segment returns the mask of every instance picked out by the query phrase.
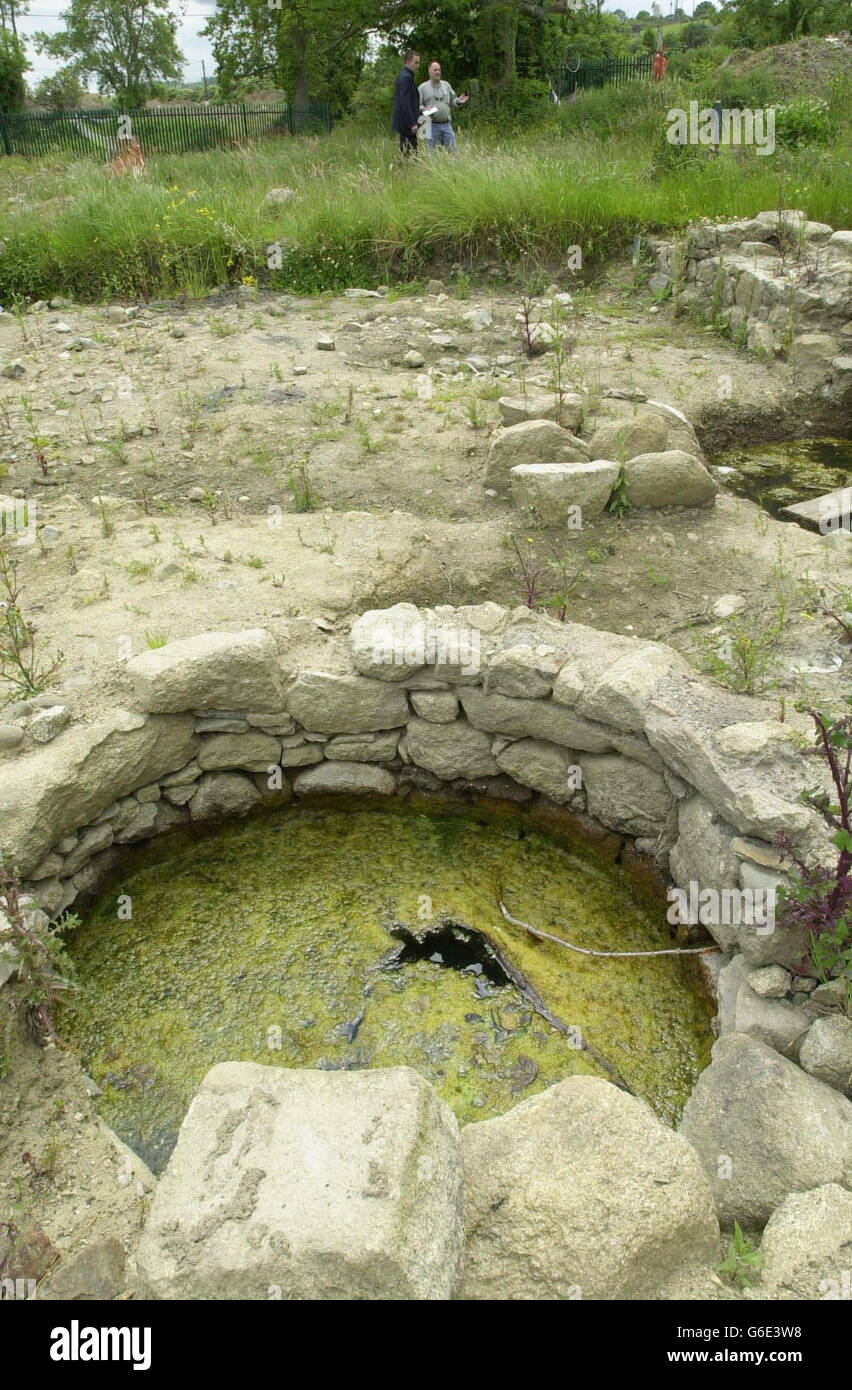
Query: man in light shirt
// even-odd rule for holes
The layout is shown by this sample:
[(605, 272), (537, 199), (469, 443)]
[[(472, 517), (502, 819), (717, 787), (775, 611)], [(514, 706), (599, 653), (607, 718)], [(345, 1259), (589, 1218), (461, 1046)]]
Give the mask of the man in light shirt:
[(452, 125), (451, 111), (453, 107), (463, 106), (468, 100), (468, 93), (457, 96), (449, 83), (442, 80), (440, 63), (433, 61), (429, 66), (429, 80), (419, 85), (421, 105), (424, 111), (435, 110), (430, 119), (428, 142), (431, 150), (444, 146), (451, 153), (455, 152), (456, 146), (455, 134)]

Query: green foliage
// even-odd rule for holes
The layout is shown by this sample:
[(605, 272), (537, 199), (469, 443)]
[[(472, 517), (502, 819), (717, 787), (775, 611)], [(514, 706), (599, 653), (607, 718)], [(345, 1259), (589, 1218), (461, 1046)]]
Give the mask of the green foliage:
[(753, 1275), (759, 1275), (763, 1262), (763, 1255), (743, 1234), (739, 1224), (734, 1222), (734, 1239), (729, 1244), (725, 1259), (719, 1266), (719, 1273), (728, 1279), (731, 1284), (739, 1288), (747, 1288), (753, 1284)]
[(310, 477), (306, 460), (302, 459), (291, 470), (288, 477), (288, 487), (291, 493), (294, 511), (298, 513), (303, 513), (317, 510), (320, 505), (320, 498)]
[[(823, 863), (809, 864), (803, 860), (789, 834), (780, 833), (776, 840), (784, 857), (791, 861), (790, 886), (782, 892), (779, 919), (780, 926), (803, 932), (810, 945), (810, 960), (804, 963), (809, 972), (815, 972), (824, 982), (835, 977), (843, 982), (847, 1009), (852, 995), (852, 713), (838, 715), (797, 701), (796, 709), (810, 714), (815, 728), (814, 749), (822, 758), (830, 776), (831, 792), (821, 785), (805, 790), (800, 799), (822, 817), (832, 832), (831, 840), (839, 854), (834, 865)], [(852, 710), (852, 697), (846, 701)]]
[(64, 660), (63, 653), (59, 652), (51, 659), (37, 650), (35, 625), (24, 617), (21, 608), (21, 592), (18, 580), (18, 563), (0, 542), (0, 682), (6, 684), (17, 697), (25, 697), (39, 693), (47, 688)]
[(57, 1040), (53, 1017), (54, 1009), (72, 987), (73, 967), (62, 939), (64, 933), (79, 926), (79, 919), (73, 914), (66, 914), (52, 925), (41, 925), (40, 914), (25, 910), (20, 901), (20, 878), (15, 865), (0, 853), (0, 908), (11, 928), (11, 945), (17, 956), (17, 973), (24, 987), (26, 1004), (31, 1031), (38, 1041)]
[(200, 33), (211, 38), (219, 84), (229, 100), (247, 79), (260, 79), (268, 86), (282, 87), (297, 107), (304, 108), (309, 100), (330, 100), (340, 110), (346, 109), (367, 49), (367, 32), (380, 18), (381, 4), (367, 0), (281, 0), (277, 6), (262, 0), (221, 0)]
[[(25, 175), (27, 208), (3, 202), (0, 232), (6, 251), (0, 261), (0, 304), (67, 293), (80, 300), (143, 298), (198, 292), (252, 275), (262, 285), (302, 292), (425, 279), (439, 264), (459, 266), (467, 276), (481, 257), (530, 266), (558, 258), (579, 244), (588, 269), (627, 247), (635, 233), (676, 231), (699, 217), (745, 217), (779, 205), (802, 207), (813, 221), (847, 225), (851, 177), (845, 144), (852, 119), (847, 83), (828, 92), (829, 116), (840, 137), (826, 146), (779, 147), (769, 160), (743, 147), (709, 162), (703, 148), (672, 145), (665, 139), (667, 109), (715, 99), (714, 87), (666, 81), (589, 91), (559, 109), (549, 102), (548, 127), (532, 126), (519, 135), (501, 128), (460, 129), (460, 152), (454, 160), (419, 159), (402, 170), (389, 131), (377, 136), (354, 124), (338, 126), (327, 138), (260, 141), (247, 150), (216, 150), (201, 154), (150, 156), (145, 180), (112, 180), (94, 160), (57, 161), (40, 168), (5, 159), (6, 187), (16, 194)], [(268, 188), (290, 186), (298, 195), (285, 206), (272, 208), (264, 202)], [(268, 249), (280, 245), (282, 269), (269, 270)], [(745, 85), (734, 104), (758, 107)], [(461, 275), (456, 285), (462, 295), (468, 282)], [(39, 202), (51, 202), (45, 221)], [(554, 120), (564, 133), (554, 139)]]
[(709, 25), (698, 22), (692, 22), (685, 25), (681, 34), (681, 45), (687, 49), (694, 49), (710, 43), (712, 38), (712, 31)]
[(847, 0), (728, 0), (725, 9), (731, 19), (737, 43), (757, 49), (791, 40), (804, 35), (818, 36), (834, 33), (849, 26), (849, 8)]
[(796, 149), (801, 145), (827, 145), (834, 133), (828, 102), (814, 99), (804, 99), (775, 107), (775, 134), (776, 144)]
[(476, 128), (496, 127), (503, 131), (508, 127), (520, 127), (550, 122), (555, 123), (558, 119), (558, 111), (552, 100), (548, 83), (534, 78), (517, 78), (512, 82), (500, 88), (483, 87), (481, 107), (475, 119)]
[(631, 505), (628, 489), (627, 477), (625, 464), (622, 462), (611, 494), (606, 505), (606, 510), (612, 513), (620, 520)]
[(178, 21), (167, 0), (71, 0), (70, 7), (59, 15), (65, 26), (55, 34), (37, 33), (34, 37), (38, 52), (71, 60), (71, 68), (79, 74), (96, 76), (99, 91), (115, 95), (121, 103), (137, 107), (151, 94), (153, 82), (163, 78), (179, 78), (183, 65), (183, 58), (176, 41)]
[(695, 631), (704, 669), (732, 691), (754, 695), (767, 684), (775, 662), (775, 655), (786, 618), (784, 604), (779, 604), (775, 617), (770, 622), (764, 614), (754, 615), (735, 614), (724, 622), (712, 638)]
[(0, 31), (0, 111), (13, 112), (23, 109), (26, 97), (24, 74), (30, 67), (21, 41), (3, 27)]
[(847, 916), (837, 922), (833, 928), (811, 937), (811, 960), (815, 974), (823, 983), (833, 979), (839, 979), (845, 982), (847, 990), (847, 1002), (852, 988), (852, 916)]
[(39, 104), (58, 110), (71, 110), (80, 106), (84, 92), (79, 76), (74, 67), (69, 65), (61, 68), (55, 73), (42, 79), (34, 91), (34, 98)]

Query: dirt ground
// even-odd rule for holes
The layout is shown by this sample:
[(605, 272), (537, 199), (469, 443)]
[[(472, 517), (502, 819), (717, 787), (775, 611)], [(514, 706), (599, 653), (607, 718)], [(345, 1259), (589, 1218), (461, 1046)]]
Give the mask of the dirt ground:
[[(565, 587), (553, 559), (562, 560), (570, 587), (567, 617), (607, 629), (667, 640), (697, 661), (699, 633), (713, 633), (716, 600), (734, 594), (748, 621), (770, 621), (783, 598), (787, 611), (772, 688), (790, 694), (802, 690), (802, 675), (830, 694), (837, 686), (838, 628), (828, 620), (802, 617), (802, 577), (849, 585), (848, 550), (792, 525), (775, 522), (753, 504), (723, 491), (712, 509), (634, 510), (587, 520), (581, 532), (543, 531), (483, 488), (482, 468), (501, 395), (553, 386), (552, 353), (529, 359), (519, 351), (518, 292), (499, 283), (464, 299), (446, 295), (293, 298), (245, 289), (192, 304), (154, 304), (123, 321), (123, 309), (61, 306), (0, 318), (0, 359), (24, 370), (0, 383), (0, 492), (36, 501), (39, 542), (17, 549), (23, 612), (36, 623), (40, 641), (65, 654), (58, 682), (78, 714), (94, 712), (117, 662), (149, 645), (209, 628), (286, 622), (299, 616), (342, 631), (356, 612), (406, 599), (425, 604), (494, 600), (514, 606), (526, 597), (512, 538), (541, 565), (541, 601)], [(627, 266), (617, 267), (575, 296), (566, 387), (585, 393), (587, 437), (596, 423), (637, 408), (606, 391), (636, 392), (681, 409), (694, 424), (705, 449), (817, 432), (824, 422), (791, 406), (789, 369), (783, 362), (761, 363), (657, 303)], [(412, 350), (424, 359), (421, 366), (404, 365)]]
[(729, 69), (733, 74), (747, 73), (758, 68), (769, 71), (781, 91), (811, 98), (825, 90), (831, 80), (844, 78), (849, 71), (852, 60), (852, 36), (848, 32), (825, 38), (803, 37), (795, 41), (760, 50), (737, 49), (719, 70)]

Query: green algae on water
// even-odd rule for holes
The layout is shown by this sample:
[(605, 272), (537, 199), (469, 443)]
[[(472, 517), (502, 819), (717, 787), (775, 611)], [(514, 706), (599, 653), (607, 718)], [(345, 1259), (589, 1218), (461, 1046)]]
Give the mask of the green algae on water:
[[(157, 1171), (162, 1171), (189, 1103), (207, 1069), (221, 1060), (250, 1060), (273, 1065), (350, 1069), (406, 1064), (422, 1072), (465, 1123), (492, 1117), (544, 1087), (575, 1072), (604, 1075), (576, 1038), (586, 1038), (665, 1120), (673, 1124), (709, 1055), (711, 1006), (699, 985), (694, 962), (670, 956), (655, 960), (598, 960), (534, 939), (504, 923), (497, 905), (502, 897), (513, 915), (585, 946), (622, 950), (669, 947), (665, 898), (646, 903), (626, 872), (535, 824), (522, 812), (337, 804), (278, 811), (199, 833), (184, 831), (142, 849), (101, 895), (70, 943), (83, 990), (76, 1011), (66, 1019), (66, 1036), (103, 1092), (96, 1103), (105, 1120)], [(520, 988), (475, 966), (453, 968), (440, 957), (400, 960), (394, 927), (422, 936), (449, 922), (482, 932), (504, 953), (571, 1033), (568, 1037), (535, 1012)], [(118, 895), (130, 895), (131, 920), (118, 917)]]
[(773, 515), (778, 516), (782, 508), (798, 502), (812, 499), (852, 484), (852, 440), (817, 438), (758, 445), (729, 450), (716, 456), (713, 461), (715, 466), (722, 469), (722, 480), (725, 486), (759, 504)]

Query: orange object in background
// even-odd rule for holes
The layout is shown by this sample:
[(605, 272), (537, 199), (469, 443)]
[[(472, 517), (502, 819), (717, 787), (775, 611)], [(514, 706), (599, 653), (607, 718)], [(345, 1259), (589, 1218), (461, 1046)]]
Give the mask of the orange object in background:
[(652, 65), (652, 73), (655, 81), (658, 82), (662, 81), (668, 66), (668, 60), (661, 49), (655, 53)]
[(114, 176), (129, 171), (133, 177), (139, 177), (143, 170), (147, 167), (145, 158), (138, 141), (134, 137), (124, 141), (122, 147), (113, 159), (105, 165), (109, 173)]

